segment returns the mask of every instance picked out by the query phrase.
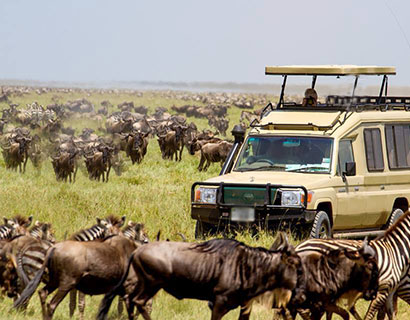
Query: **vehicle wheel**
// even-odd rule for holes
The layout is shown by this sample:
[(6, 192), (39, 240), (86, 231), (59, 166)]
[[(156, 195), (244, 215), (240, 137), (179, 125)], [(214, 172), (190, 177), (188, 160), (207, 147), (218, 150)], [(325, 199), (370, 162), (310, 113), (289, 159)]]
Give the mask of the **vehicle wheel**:
[(394, 208), (392, 212), (389, 219), (387, 224), (387, 228), (389, 228), (404, 214), (403, 210), (399, 208)]
[(332, 237), (331, 236), (331, 228), (330, 221), (328, 215), (325, 211), (320, 211), (316, 214), (310, 234), (311, 239), (312, 238), (320, 238), (324, 239)]
[(207, 236), (215, 234), (215, 228), (212, 224), (206, 223), (198, 220), (196, 221), (195, 232), (195, 239), (199, 240), (203, 240)]

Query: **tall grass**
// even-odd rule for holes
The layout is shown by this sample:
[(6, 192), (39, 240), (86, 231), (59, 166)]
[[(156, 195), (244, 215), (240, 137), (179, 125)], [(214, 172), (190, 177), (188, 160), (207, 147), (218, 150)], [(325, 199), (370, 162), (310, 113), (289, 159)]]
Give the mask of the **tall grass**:
[[(195, 221), (190, 218), (190, 188), (193, 182), (200, 181), (219, 174), (220, 165), (212, 165), (207, 173), (198, 172), (196, 168), (199, 161), (198, 155), (192, 157), (184, 150), (182, 162), (166, 161), (162, 159), (156, 139), (150, 139), (147, 154), (141, 165), (131, 165), (130, 161), (126, 160), (126, 171), (119, 177), (112, 172), (108, 183), (90, 181), (85, 173), (85, 167), (81, 169), (74, 184), (57, 182), (49, 158), (44, 162), (40, 171), (35, 169), (28, 163), (26, 173), (22, 174), (6, 170), (4, 162), (0, 157), (0, 214), (9, 217), (15, 214), (33, 215), (36, 220), (51, 222), (58, 241), (80, 229), (94, 224), (96, 217), (103, 217), (110, 214), (126, 215), (127, 219), (144, 223), (152, 240), (160, 229), (163, 239), (180, 240), (177, 233), (182, 232), (189, 241), (194, 241), (194, 229)], [(152, 319), (198, 320), (210, 318), (210, 312), (205, 302), (187, 300), (179, 301), (161, 291), (154, 300)], [(183, 101), (165, 98), (153, 92), (144, 92), (143, 97), (121, 92), (110, 94), (94, 93), (87, 97), (98, 109), (102, 100), (108, 100), (115, 106), (124, 101), (133, 101), (136, 106), (145, 104), (151, 111), (160, 106), (169, 108), (173, 105), (198, 104), (192, 101)], [(17, 313), (11, 309), (13, 302), (4, 297), (0, 305), (0, 319), (41, 319), (41, 309), (37, 296), (33, 296), (26, 314)], [(12, 101), (23, 106), (34, 101), (44, 105), (49, 104), (55, 93), (37, 95), (33, 93), (22, 97), (14, 97)], [(246, 233), (238, 236), (239, 240), (251, 245), (268, 247), (274, 240), (271, 234), (263, 234), (257, 239)], [(65, 126), (72, 125), (78, 133), (85, 127), (97, 128), (101, 125), (89, 119), (79, 118), (66, 121)], [(87, 297), (86, 310), (86, 319), (94, 319), (101, 297)], [(68, 297), (57, 308), (54, 319), (68, 319)], [(272, 319), (272, 311), (256, 307), (251, 319)], [(238, 122), (241, 109), (229, 108), (230, 129)], [(61, 102), (83, 97), (84, 93), (57, 93)], [(400, 319), (410, 316), (409, 309), (400, 303)], [(189, 119), (197, 124), (200, 129), (208, 127), (206, 119)], [(239, 310), (227, 314), (226, 319), (237, 319)], [(367, 303), (362, 302), (359, 307), (359, 313), (364, 314)], [(116, 309), (112, 307), (111, 318), (117, 318)], [(2, 103), (0, 110), (8, 105)], [(122, 314), (122, 319), (126, 319), (126, 315)]]

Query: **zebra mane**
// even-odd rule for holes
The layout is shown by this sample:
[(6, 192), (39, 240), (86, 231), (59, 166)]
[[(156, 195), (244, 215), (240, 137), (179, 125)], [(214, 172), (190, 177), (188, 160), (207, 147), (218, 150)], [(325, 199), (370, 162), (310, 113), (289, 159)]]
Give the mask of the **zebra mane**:
[(119, 217), (111, 214), (101, 220), (109, 221), (112, 225), (118, 225), (122, 223), (123, 223), (122, 217)]
[(21, 226), (28, 226), (31, 222), (31, 217), (28, 218), (23, 216), (19, 214), (16, 215), (10, 219), (7, 220), (12, 220)]
[(389, 236), (397, 229), (401, 226), (404, 220), (410, 220), (409, 218), (410, 214), (410, 211), (408, 210), (389, 228), (386, 231), (383, 237), (385, 238)]

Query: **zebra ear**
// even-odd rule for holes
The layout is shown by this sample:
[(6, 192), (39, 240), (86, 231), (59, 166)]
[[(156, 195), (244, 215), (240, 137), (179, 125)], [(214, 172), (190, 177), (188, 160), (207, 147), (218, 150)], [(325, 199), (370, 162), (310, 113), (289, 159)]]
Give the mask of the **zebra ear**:
[(32, 214), (31, 216), (29, 216), (27, 220), (28, 220), (27, 225), (26, 223), (26, 227), (30, 226), (32, 222), (33, 218)]
[(34, 226), (40, 226), (40, 221), (36, 220), (34, 224)]
[(124, 216), (121, 217), (121, 221), (120, 222), (119, 227), (122, 227), (124, 225), (126, 218), (125, 214)]
[(3, 219), (5, 224), (8, 224), (8, 217), (7, 219), (4, 215)]
[(128, 226), (131, 227), (134, 225), (133, 221), (130, 220), (128, 223)]
[(96, 217), (97, 224), (100, 224), (101, 223), (101, 219), (98, 217)]

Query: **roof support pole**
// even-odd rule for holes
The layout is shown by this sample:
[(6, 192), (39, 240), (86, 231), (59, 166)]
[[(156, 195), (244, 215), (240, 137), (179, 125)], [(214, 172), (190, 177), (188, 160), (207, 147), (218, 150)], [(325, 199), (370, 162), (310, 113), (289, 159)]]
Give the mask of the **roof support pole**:
[(284, 77), (281, 90), (280, 98), (278, 103), (277, 108), (281, 108), (279, 107), (283, 104), (284, 94), (287, 78), (287, 75), (282, 76)]
[(355, 95), (355, 91), (357, 87), (359, 77), (357, 74), (355, 77), (355, 80), (352, 92), (352, 99)]
[(318, 75), (313, 75), (312, 79), (312, 83), (311, 88), (314, 89), (315, 87), (317, 76)]
[[(383, 77), (382, 84), (380, 89), (378, 101), (377, 103), (380, 104), (382, 95), (383, 95), (383, 93), (387, 80), (387, 75), (384, 75)], [(387, 95), (387, 88), (386, 86), (386, 91), (385, 91), (386, 93), (385, 94)]]

